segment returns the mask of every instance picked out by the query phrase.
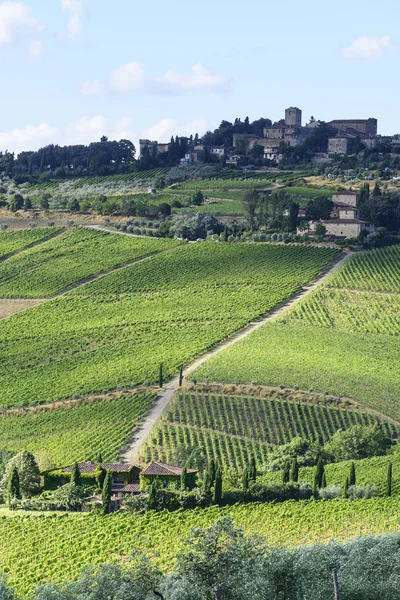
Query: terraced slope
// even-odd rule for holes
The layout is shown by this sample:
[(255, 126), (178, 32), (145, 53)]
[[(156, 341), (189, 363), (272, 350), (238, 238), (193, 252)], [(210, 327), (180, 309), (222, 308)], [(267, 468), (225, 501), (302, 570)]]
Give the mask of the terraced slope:
[(241, 342), (221, 353), (198, 369), (192, 376), (200, 381), (205, 379), (222, 382), (255, 382), (259, 384), (298, 386), (302, 389), (312, 388), (319, 391), (348, 397), (400, 420), (399, 379), (400, 347), (400, 296), (399, 292), (400, 246), (362, 253), (353, 257), (329, 279), (325, 285), (314, 292), (275, 322), (268, 324)]
[(86, 394), (125, 385), (159, 381), (159, 367), (162, 362), (164, 379), (168, 378), (183, 364), (283, 301), (320, 272), (337, 254), (336, 249), (258, 244), (205, 244), (183, 246), (107, 275), (56, 299), (11, 317), (0, 323), (0, 342), (4, 346), (3, 359), (0, 365), (1, 405), (8, 406), (68, 398), (75, 394)]
[[(339, 428), (344, 429), (356, 424), (370, 425), (380, 421), (377, 417), (354, 409), (328, 406), (315, 402), (305, 402), (276, 398), (264, 398), (226, 395), (216, 393), (181, 391), (176, 396), (166, 413), (154, 429), (150, 438), (141, 452), (143, 462), (155, 461), (173, 462), (177, 450), (182, 447), (202, 449), (207, 462), (212, 458), (227, 468), (232, 467), (242, 470), (247, 464), (252, 453), (256, 456), (258, 464), (267, 464), (270, 444), (286, 444), (299, 435), (305, 439), (327, 441)], [(400, 428), (387, 423), (383, 423), (389, 435), (397, 438)]]

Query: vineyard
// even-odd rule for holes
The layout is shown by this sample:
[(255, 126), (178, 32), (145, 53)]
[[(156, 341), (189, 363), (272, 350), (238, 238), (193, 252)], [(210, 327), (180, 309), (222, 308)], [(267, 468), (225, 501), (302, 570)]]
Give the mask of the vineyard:
[(9, 259), (0, 265), (0, 297), (41, 298), (54, 294), (86, 278), (121, 264), (171, 248), (178, 244), (174, 240), (166, 239), (136, 238), (87, 229), (76, 228), (68, 231), (61, 235)]
[(0, 341), (4, 346), (0, 374), (1, 389), (0, 400), (2, 406), (22, 405), (68, 398), (75, 394), (86, 394), (125, 385), (159, 381), (159, 365), (163, 362), (163, 375), (165, 380), (174, 374), (180, 366), (280, 303), (319, 273), (337, 254), (336, 249), (307, 246), (280, 246), (264, 244), (207, 244), (181, 246), (105, 276), (56, 299), (10, 317), (0, 323)]
[[(382, 497), (386, 496), (387, 475), (388, 463), (391, 462), (393, 467), (392, 496), (400, 496), (400, 455), (397, 448), (393, 455), (382, 456), (378, 456), (355, 461), (356, 475), (356, 479), (357, 485), (364, 485), (371, 484), (377, 486), (378, 494)], [(352, 461), (342, 461), (325, 465), (325, 470), (327, 485), (333, 484), (343, 487), (345, 480), (349, 475)], [(299, 481), (310, 484), (312, 484), (313, 477), (315, 472), (315, 467), (302, 467), (299, 472)], [(259, 478), (260, 481), (277, 482), (282, 482), (282, 472), (276, 471)]]
[[(304, 402), (274, 398), (260, 398), (193, 392), (178, 392), (167, 412), (153, 431), (141, 454), (143, 462), (156, 461), (172, 462), (178, 448), (184, 446), (188, 448), (202, 448), (207, 460), (214, 459), (225, 468), (233, 467), (240, 470), (247, 466), (250, 456), (254, 454), (259, 465), (267, 463), (271, 444), (284, 444), (299, 436), (305, 439), (325, 442), (339, 429), (346, 429), (356, 424), (371, 425), (379, 421), (376, 416), (356, 410), (325, 406), (318, 403)], [(386, 422), (385, 427), (389, 436), (397, 437), (400, 429)]]
[(52, 236), (63, 230), (60, 228), (53, 227), (53, 228), (24, 229), (16, 231), (4, 231), (0, 232), (0, 259), (3, 259), (12, 254), (25, 248), (27, 248)]
[(263, 384), (297, 386), (301, 389), (313, 388), (319, 391), (355, 399), (396, 419), (400, 419), (400, 407), (398, 397), (398, 366), (400, 358), (400, 300), (398, 282), (400, 255), (398, 246), (366, 252), (355, 256), (336, 272), (326, 283), (286, 313), (276, 322), (268, 324), (244, 340), (204, 364), (193, 376), (197, 380), (252, 382)]
[(0, 414), (0, 435), (2, 442), (2, 448), (17, 452), (28, 450), (34, 454), (41, 468), (45, 469), (71, 464), (76, 461), (94, 460), (100, 451), (105, 462), (117, 461), (120, 449), (124, 446), (138, 422), (152, 406), (155, 396), (150, 393), (131, 394), (127, 393), (120, 393), (114, 397), (107, 397), (102, 399), (78, 400), (55, 407), (51, 406), (25, 411), (20, 411), (16, 414), (4, 412)]
[(77, 514), (0, 517), (0, 559), (3, 571), (7, 573), (10, 582), (20, 593), (27, 594), (39, 583), (51, 580), (61, 581), (65, 579), (72, 580), (87, 564), (99, 564), (129, 556), (134, 546), (138, 545), (153, 558), (164, 571), (174, 568), (174, 558), (180, 547), (179, 541), (188, 535), (192, 527), (207, 527), (223, 516), (231, 516), (236, 526), (243, 527), (246, 534), (262, 534), (270, 546), (286, 545), (292, 547), (300, 544), (304, 545), (336, 539), (340, 541), (363, 535), (390, 533), (397, 530), (400, 504), (398, 497), (367, 500), (309, 501), (239, 505), (223, 508), (215, 507), (170, 513), (150, 511), (144, 514), (114, 514), (107, 517)]

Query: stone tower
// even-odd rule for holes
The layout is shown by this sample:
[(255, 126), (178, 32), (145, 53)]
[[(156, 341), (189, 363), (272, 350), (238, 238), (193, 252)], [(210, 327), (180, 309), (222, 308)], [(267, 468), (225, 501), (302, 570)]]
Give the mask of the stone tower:
[(301, 127), (302, 123), (302, 112), (299, 108), (295, 107), (290, 107), (285, 110), (285, 124), (288, 126), (297, 127)]

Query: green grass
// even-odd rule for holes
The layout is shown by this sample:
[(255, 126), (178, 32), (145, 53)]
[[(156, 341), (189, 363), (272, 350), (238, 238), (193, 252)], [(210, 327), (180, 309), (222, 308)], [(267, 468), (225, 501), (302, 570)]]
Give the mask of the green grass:
[(264, 536), (269, 546), (285, 545), (291, 547), (336, 539), (340, 541), (363, 535), (383, 534), (398, 530), (400, 502), (398, 498), (376, 498), (371, 500), (341, 500), (325, 502), (305, 501), (274, 504), (252, 504), (221, 508), (217, 507), (172, 513), (151, 511), (145, 514), (113, 514), (107, 517), (77, 514), (63, 515), (20, 515), (13, 517), (0, 517), (0, 559), (3, 571), (7, 573), (10, 582), (21, 594), (29, 594), (35, 585), (47, 581), (72, 580), (87, 564), (99, 564), (129, 556), (134, 546), (138, 545), (154, 557), (155, 562), (165, 571), (174, 569), (174, 557), (180, 548), (181, 542), (189, 534), (191, 527), (208, 527), (221, 517), (228, 516), (248, 534), (259, 534)]
[(331, 198), (333, 193), (336, 193), (329, 189), (324, 188), (301, 186), (292, 186), (290, 187), (286, 187), (285, 190), (288, 193), (295, 196), (306, 199), (307, 201), (314, 198), (318, 196), (322, 196), (327, 198)]
[(0, 264), (0, 297), (41, 298), (54, 294), (78, 282), (103, 271), (141, 257), (150, 255), (175, 246), (177, 242), (167, 239), (137, 238), (81, 228), (76, 228), (17, 255)]
[(266, 325), (241, 342), (221, 353), (202, 366), (192, 377), (224, 382), (238, 381), (242, 383), (254, 381), (259, 384), (298, 386), (302, 389), (312, 388), (321, 392), (348, 397), (400, 420), (400, 404), (398, 394), (398, 366), (400, 358), (399, 318), (400, 314), (400, 304), (398, 290), (398, 268), (399, 248), (389, 248), (365, 253), (355, 256), (333, 275), (323, 287), (315, 291), (277, 321)]
[[(259, 465), (267, 464), (271, 444), (284, 444), (299, 436), (305, 439), (326, 441), (339, 429), (345, 429), (356, 424), (370, 425), (379, 421), (377, 417), (357, 410), (328, 406), (318, 403), (305, 402), (275, 398), (259, 398), (255, 397), (222, 395), (217, 393), (178, 392), (168, 410), (154, 429), (141, 454), (145, 462), (161, 460), (167, 463), (173, 461), (177, 448), (184, 446), (202, 448), (207, 461), (214, 459), (225, 468), (243, 469), (248, 463), (249, 457), (254, 454)], [(400, 429), (386, 423), (387, 433), (397, 437)]]
[(0, 414), (0, 436), (3, 449), (19, 452), (27, 450), (34, 454), (42, 470), (88, 460), (95, 460), (96, 455), (100, 452), (105, 462), (112, 462), (118, 460), (120, 450), (124, 445), (142, 417), (152, 406), (154, 395), (150, 393), (129, 394), (131, 393), (121, 393), (114, 397), (101, 399), (79, 400), (75, 402), (55, 407), (47, 407), (26, 411), (19, 411)]
[(0, 405), (8, 406), (70, 398), (74, 393), (85, 394), (146, 381), (157, 383), (160, 363), (164, 365), (165, 380), (175, 373), (179, 367), (281, 302), (320, 272), (337, 254), (336, 249), (259, 244), (220, 244), (207, 243), (182, 246), (96, 280), (59, 298), (12, 316), (0, 323), (0, 343), (4, 344), (0, 368)]
[(13, 231), (0, 231), (0, 259), (3, 259), (13, 253), (21, 250), (46, 239), (57, 233), (62, 231), (62, 228), (52, 227), (54, 228), (45, 228), (25, 229)]

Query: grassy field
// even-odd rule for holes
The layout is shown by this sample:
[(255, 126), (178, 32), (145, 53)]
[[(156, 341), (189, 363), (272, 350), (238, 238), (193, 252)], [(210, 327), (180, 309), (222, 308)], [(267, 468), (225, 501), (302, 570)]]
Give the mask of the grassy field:
[(138, 545), (154, 558), (155, 562), (164, 570), (173, 569), (175, 556), (180, 547), (181, 540), (187, 537), (192, 527), (207, 527), (223, 516), (231, 516), (236, 526), (242, 526), (246, 534), (262, 534), (270, 546), (285, 545), (292, 547), (296, 545), (350, 539), (360, 535), (389, 533), (398, 530), (400, 502), (398, 497), (351, 501), (347, 500), (325, 501), (294, 501), (277, 504), (252, 504), (221, 508), (217, 507), (172, 513), (151, 511), (145, 514), (114, 514), (106, 517), (76, 514), (64, 515), (17, 515), (13, 517), (0, 516), (0, 559), (3, 571), (7, 573), (10, 582), (22, 593), (29, 593), (35, 585), (45, 581), (54, 580), (73, 579), (87, 564), (97, 564), (128, 557), (133, 547)]
[(28, 247), (38, 242), (43, 241), (61, 231), (63, 229), (54, 227), (52, 228), (25, 229), (17, 231), (0, 231), (0, 259), (3, 259), (9, 255)]
[(312, 388), (322, 392), (349, 397), (396, 419), (400, 419), (400, 404), (398, 396), (398, 366), (400, 358), (399, 318), (400, 314), (400, 304), (398, 290), (398, 276), (400, 249), (395, 247), (365, 253), (355, 256), (330, 278), (325, 286), (315, 291), (276, 322), (268, 324), (250, 336), (206, 363), (192, 376), (198, 380), (252, 382), (259, 384), (298, 386), (302, 389)]
[(168, 239), (136, 238), (93, 230), (77, 228), (67, 231), (62, 235), (36, 246), (17, 255), (0, 264), (0, 297), (41, 298), (54, 294), (86, 278), (121, 264), (176, 246), (178, 242)]
[(164, 364), (164, 375), (167, 379), (183, 364), (280, 303), (321, 271), (337, 254), (336, 249), (258, 244), (208, 244), (183, 246), (107, 275), (56, 299), (10, 317), (0, 323), (0, 342), (4, 347), (0, 371), (1, 392), (0, 399), (2, 407), (68, 398), (77, 393), (86, 394), (133, 383), (158, 382), (160, 362)]
[[(339, 429), (346, 429), (352, 425), (359, 424), (370, 425), (378, 421), (378, 417), (352, 409), (346, 409), (324, 405), (320, 403), (303, 402), (276, 398), (261, 398), (246, 396), (232, 396), (215, 393), (182, 391), (177, 393), (168, 410), (153, 431), (141, 454), (143, 461), (160, 460), (168, 463), (173, 460), (176, 450), (183, 446), (203, 449), (205, 458), (217, 460), (224, 468), (232, 467), (242, 470), (248, 463), (250, 455), (255, 454), (259, 465), (267, 463), (271, 444), (284, 444), (299, 436), (306, 439), (326, 441)], [(389, 435), (397, 436), (400, 429), (386, 423), (385, 426)]]
[(51, 405), (26, 411), (21, 410), (0, 413), (0, 437), (2, 441), (2, 448), (18, 452), (25, 450), (31, 451), (35, 456), (42, 470), (65, 465), (78, 461), (94, 460), (100, 451), (105, 462), (112, 462), (118, 460), (119, 452), (126, 442), (139, 421), (152, 405), (154, 398), (152, 393), (129, 394), (121, 392), (111, 397), (84, 399), (58, 405)]

